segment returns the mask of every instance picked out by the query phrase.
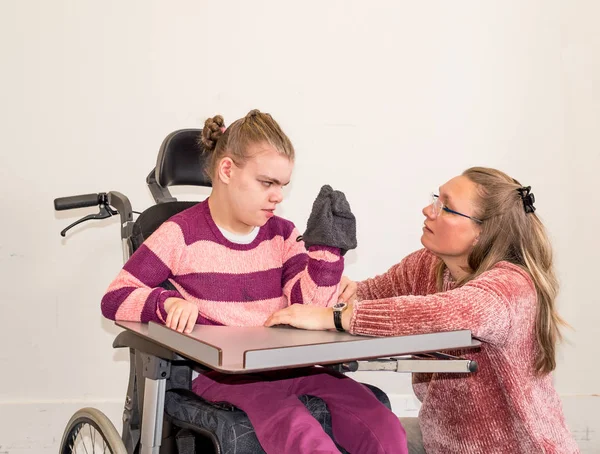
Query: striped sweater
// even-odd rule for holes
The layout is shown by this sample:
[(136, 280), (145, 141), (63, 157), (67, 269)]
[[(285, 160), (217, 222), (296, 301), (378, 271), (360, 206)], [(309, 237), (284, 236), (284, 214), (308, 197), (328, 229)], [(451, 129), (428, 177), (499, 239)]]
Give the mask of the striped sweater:
[[(323, 306), (335, 304), (344, 263), (338, 248), (313, 245), (307, 253), (303, 242), (295, 240), (300, 234), (291, 222), (275, 216), (261, 227), (256, 238), (250, 244), (236, 244), (225, 238), (212, 218), (207, 199), (172, 217), (147, 239), (130, 258), (108, 289), (101, 302), (102, 313), (105, 317), (115, 320), (165, 322), (167, 314), (164, 308), (164, 301), (170, 297), (177, 297), (196, 303), (199, 310), (198, 324), (207, 324), (237, 326), (261, 326), (272, 313), (293, 303), (299, 303)], [(167, 279), (176, 290), (166, 290), (159, 286)]]
[(438, 259), (426, 249), (411, 254), (384, 274), (357, 284), (360, 302), (356, 304), (350, 327), (351, 333), (384, 336), (413, 334), (468, 329), (483, 342), (480, 349), (454, 352), (462, 357), (478, 361), (479, 371), (468, 375), (444, 374), (413, 374), (413, 389), (422, 404), (419, 417), (425, 448), (428, 454), (471, 453), (572, 454), (579, 450), (565, 423), (559, 396), (553, 386), (551, 374), (540, 376), (535, 373), (533, 365), (537, 347), (535, 329), (537, 299), (535, 287), (529, 275), (516, 265), (504, 261), (462, 286), (456, 287), (447, 271), (444, 280), (444, 292), (437, 293), (435, 270)]

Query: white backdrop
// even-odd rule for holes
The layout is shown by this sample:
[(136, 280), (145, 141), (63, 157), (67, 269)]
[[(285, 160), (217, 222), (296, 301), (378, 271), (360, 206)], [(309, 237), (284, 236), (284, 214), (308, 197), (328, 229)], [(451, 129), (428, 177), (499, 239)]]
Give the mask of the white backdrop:
[[(274, 114), (297, 148), (297, 164), (288, 196), (279, 212), (303, 228), (319, 186), (326, 182), (345, 192), (358, 219), (359, 250), (347, 254), (347, 275), (359, 280), (381, 272), (420, 246), (421, 211), (431, 191), (470, 165), (496, 166), (533, 188), (537, 206), (553, 240), (562, 287), (559, 310), (574, 328), (565, 332), (569, 342), (562, 347), (555, 379), (570, 425), (584, 452), (600, 452), (598, 363), (595, 346), (600, 309), (592, 267), (598, 254), (599, 200), (596, 183), (599, 158), (600, 74), (599, 4), (593, 1), (387, 1), (363, 2), (354, 0), (289, 2), (281, 1), (83, 1), (1, 0), (0, 5), (0, 136), (2, 140), (0, 258), (3, 294), (0, 303), (4, 321), (0, 337), (0, 453), (54, 453), (65, 422), (74, 409), (91, 404), (105, 410), (118, 423), (125, 391), (127, 356), (110, 348), (117, 329), (100, 317), (99, 299), (122, 264), (118, 223), (115, 218), (78, 227), (63, 241), (58, 232), (70, 222), (94, 210), (84, 209), (66, 214), (53, 212), (52, 199), (67, 195), (115, 190), (128, 194), (136, 211), (153, 203), (145, 183), (163, 137), (175, 129), (201, 126), (205, 118), (220, 112), (228, 124), (254, 107)], [(407, 375), (364, 374), (358, 378), (378, 384), (390, 394), (399, 415), (417, 411)], [(184, 197), (204, 197), (207, 192), (182, 189)]]

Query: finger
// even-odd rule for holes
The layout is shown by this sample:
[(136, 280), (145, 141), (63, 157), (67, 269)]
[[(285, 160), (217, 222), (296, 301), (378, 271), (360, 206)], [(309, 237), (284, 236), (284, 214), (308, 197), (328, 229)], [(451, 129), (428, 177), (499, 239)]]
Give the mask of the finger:
[(187, 310), (183, 310), (177, 324), (176, 331), (177, 331), (181, 333), (183, 332), (187, 324), (188, 320), (190, 316), (190, 311), (186, 309)]
[(344, 275), (340, 283), (338, 298), (338, 302), (346, 302), (346, 300), (350, 291), (349, 288), (350, 283), (351, 285), (351, 281), (347, 280)]
[(265, 322), (265, 326), (269, 327), (272, 326), (276, 325), (281, 324), (281, 315), (278, 313), (274, 313), (276, 314), (271, 315), (267, 321)]
[(196, 310), (190, 314), (185, 330), (186, 333), (191, 333), (196, 323), (198, 316), (198, 311)]
[(265, 326), (272, 326), (278, 324), (282, 324), (283, 322), (281, 321), (289, 311), (290, 309), (289, 307), (280, 310), (274, 313), (269, 317), (265, 323)]
[(177, 307), (173, 312), (173, 317), (172, 317), (170, 325), (168, 327), (172, 329), (176, 329), (182, 311), (181, 308)]
[(354, 286), (352, 282), (345, 287), (343, 291), (340, 295), (338, 299), (339, 301), (348, 303), (350, 300), (354, 298), (356, 293), (356, 289), (355, 284)]
[(291, 324), (292, 318), (289, 314), (281, 314), (274, 318), (273, 322), (270, 326), (286, 324)]

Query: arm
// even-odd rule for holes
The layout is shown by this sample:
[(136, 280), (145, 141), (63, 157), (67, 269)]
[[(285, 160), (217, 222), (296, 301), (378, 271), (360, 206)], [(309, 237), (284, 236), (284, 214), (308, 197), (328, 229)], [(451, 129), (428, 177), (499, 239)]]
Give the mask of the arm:
[(289, 304), (303, 304), (319, 306), (328, 306), (336, 303), (339, 285), (344, 265), (344, 260), (340, 253), (339, 248), (318, 245), (310, 246), (307, 252), (303, 241), (295, 241), (300, 234), (295, 227), (292, 232), (284, 242), (283, 291), (288, 300)]
[(535, 301), (536, 292), (530, 279), (523, 271), (513, 268), (497, 267), (485, 273), (461, 287), (454, 290), (422, 296), (405, 296), (363, 301), (353, 305), (353, 311), (347, 315), (345, 322), (351, 333), (358, 334), (382, 336), (407, 335), (467, 329), (471, 330), (473, 335), (486, 342), (499, 344), (505, 341), (510, 329), (510, 306), (514, 304), (514, 295), (526, 295)]
[(102, 314), (107, 318), (114, 320), (139, 321), (144, 322), (153, 321), (165, 323), (167, 316), (164, 305), (167, 298), (182, 298), (178, 291), (166, 290), (158, 286), (172, 275), (185, 244), (182, 231), (177, 224), (168, 221), (156, 230), (138, 249), (129, 259), (115, 279), (110, 285), (101, 302)]
[(409, 295), (414, 293), (413, 289), (416, 279), (428, 279), (433, 267), (433, 262), (437, 259), (424, 248), (407, 256), (399, 263), (393, 266), (385, 273), (375, 277), (357, 283), (357, 295), (359, 300), (370, 300), (388, 298), (396, 296)]

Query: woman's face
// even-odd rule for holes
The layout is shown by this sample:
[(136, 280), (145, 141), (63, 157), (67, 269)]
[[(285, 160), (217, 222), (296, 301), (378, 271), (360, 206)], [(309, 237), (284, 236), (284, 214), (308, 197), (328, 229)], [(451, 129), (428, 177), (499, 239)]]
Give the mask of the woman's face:
[[(481, 225), (469, 218), (448, 212), (442, 209), (436, 214), (432, 203), (422, 210), (426, 218), (424, 222), (423, 233), (421, 239), (422, 245), (443, 260), (446, 259), (466, 261), (479, 236)], [(477, 217), (476, 202), (478, 200), (476, 184), (464, 176), (459, 176), (450, 180), (439, 188), (439, 201), (447, 208), (465, 215)]]

